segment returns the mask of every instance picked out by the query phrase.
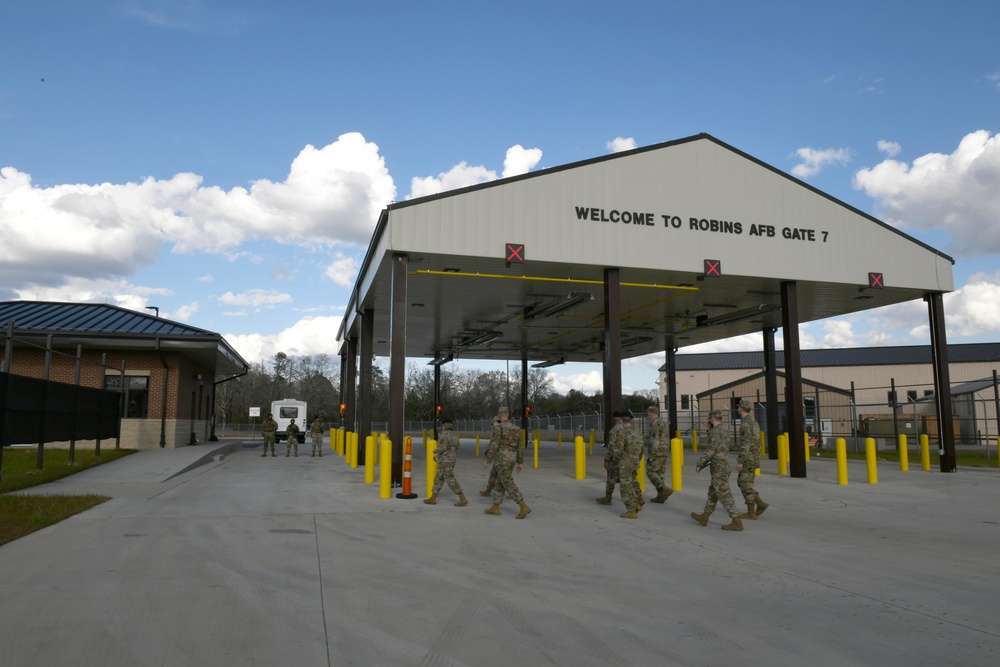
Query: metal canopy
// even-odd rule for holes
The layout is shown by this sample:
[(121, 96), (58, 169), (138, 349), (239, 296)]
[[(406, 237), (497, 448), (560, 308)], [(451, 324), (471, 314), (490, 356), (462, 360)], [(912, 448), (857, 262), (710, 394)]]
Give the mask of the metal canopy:
[(797, 283), (799, 322), (809, 322), (902, 302), (953, 290), (952, 258), (710, 136), (701, 135), (392, 205), (382, 211), (337, 339), (361, 338), (361, 312), (373, 310), (374, 355), (389, 355), (392, 256), (406, 254), (406, 356), (434, 359), (528, 359), (534, 363), (601, 362), (604, 337), (603, 275), (606, 267), (620, 269), (622, 358), (630, 358), (781, 326), (781, 283)]

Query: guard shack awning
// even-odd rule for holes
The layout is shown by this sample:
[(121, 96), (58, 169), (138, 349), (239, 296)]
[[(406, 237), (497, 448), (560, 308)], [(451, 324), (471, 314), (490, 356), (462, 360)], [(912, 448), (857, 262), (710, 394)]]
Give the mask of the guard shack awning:
[(524, 363), (604, 362), (606, 402), (620, 394), (620, 360), (740, 335), (786, 328), (786, 364), (797, 359), (797, 324), (921, 298), (942, 313), (930, 328), (944, 341), (941, 294), (954, 290), (951, 257), (707, 134), (690, 137), (390, 205), (381, 214), (338, 335), (349, 376), (356, 358), (390, 356), (390, 393), (396, 362), (402, 374), (406, 358), (520, 360)]

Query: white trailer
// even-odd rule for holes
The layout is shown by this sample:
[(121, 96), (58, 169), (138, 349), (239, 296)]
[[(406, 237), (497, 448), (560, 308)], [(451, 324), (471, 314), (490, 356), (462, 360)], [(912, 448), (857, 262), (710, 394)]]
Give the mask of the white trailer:
[(307, 419), (307, 402), (295, 399), (281, 399), (271, 403), (271, 413), (277, 424), (276, 441), (287, 440), (287, 427), (293, 418), (300, 433), (300, 443), (304, 442), (309, 426)]

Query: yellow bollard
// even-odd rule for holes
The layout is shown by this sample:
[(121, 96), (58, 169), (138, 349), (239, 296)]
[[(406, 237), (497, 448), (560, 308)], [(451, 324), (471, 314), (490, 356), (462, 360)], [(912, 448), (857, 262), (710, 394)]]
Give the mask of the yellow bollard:
[(585, 442), (582, 436), (576, 436), (575, 441), (575, 474), (577, 480), (582, 480), (586, 478), (586, 447)]
[(922, 470), (929, 471), (930, 467), (929, 438), (927, 434), (921, 434), (919, 438), (919, 442), (921, 457)]
[(788, 453), (787, 436), (783, 434), (779, 434), (778, 439), (778, 471), (779, 475), (788, 475)]
[(591, 429), (590, 433), (589, 446), (589, 454), (593, 456), (593, 452), (595, 443), (595, 430)]
[(522, 448), (526, 448), (527, 446), (527, 430), (525, 429), (521, 429), (520, 434), (521, 432), (521, 444)]
[(364, 484), (370, 484), (374, 483), (375, 471), (375, 459), (376, 441), (374, 437), (368, 436), (366, 439), (365, 449), (366, 455), (364, 478)]
[(804, 433), (805, 461), (810, 461), (810, 448), (809, 433)]
[(908, 471), (909, 467), (908, 458), (908, 451), (907, 438), (905, 434), (899, 434), (897, 438), (900, 468), (901, 471)]
[(846, 442), (845, 438), (837, 438), (835, 442), (837, 465), (837, 477), (839, 485), (848, 485)]
[(557, 451), (560, 452), (562, 451), (562, 435), (561, 430), (558, 434)]
[(760, 445), (760, 457), (767, 457), (766, 442), (766, 435), (764, 431), (760, 431), (759, 435)]
[(534, 468), (538, 469), (539, 459), (540, 433), (537, 429), (534, 436)]
[(437, 471), (436, 452), (438, 442), (432, 439), (427, 442), (426, 451), (426, 496), (431, 497), (433, 486)]
[(391, 474), (392, 446), (390, 440), (385, 440), (380, 442), (381, 455), (380, 456), (381, 463), (380, 470), (380, 499), (391, 499)]
[(679, 436), (678, 430), (678, 437), (671, 439), (671, 465), (672, 487), (675, 492), (682, 491), (683, 487), (682, 479), (683, 461), (683, 441)]
[(865, 441), (866, 456), (868, 480), (868, 484), (877, 484), (878, 480), (876, 462), (876, 447), (874, 438), (868, 437)]
[(645, 456), (640, 456), (637, 472), (637, 478), (640, 490), (640, 493), (644, 493), (646, 488), (645, 469)]
[(349, 460), (351, 469), (356, 469), (358, 466), (358, 449), (359, 445), (358, 434), (352, 432), (350, 435), (350, 441), (349, 445), (350, 449)]
[(691, 438), (692, 452), (695, 453), (698, 451), (698, 430), (693, 428), (692, 431)]
[(478, 457), (480, 456), (480, 437), (478, 434), (476, 437), (475, 454), (475, 456)]

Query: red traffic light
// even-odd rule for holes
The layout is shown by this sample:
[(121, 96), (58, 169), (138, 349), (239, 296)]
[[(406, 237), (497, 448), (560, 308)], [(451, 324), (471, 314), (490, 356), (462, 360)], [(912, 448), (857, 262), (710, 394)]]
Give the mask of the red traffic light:
[(443, 409), (441, 405), (437, 405), (439, 406), (436, 406), (436, 416), (440, 417), (441, 414)]
[(530, 406), (526, 406), (525, 409), (525, 415), (526, 417), (530, 417), (531, 415), (532, 409)]
[(345, 415), (346, 411), (346, 404), (341, 402), (340, 407), (340, 412), (341, 416)]

